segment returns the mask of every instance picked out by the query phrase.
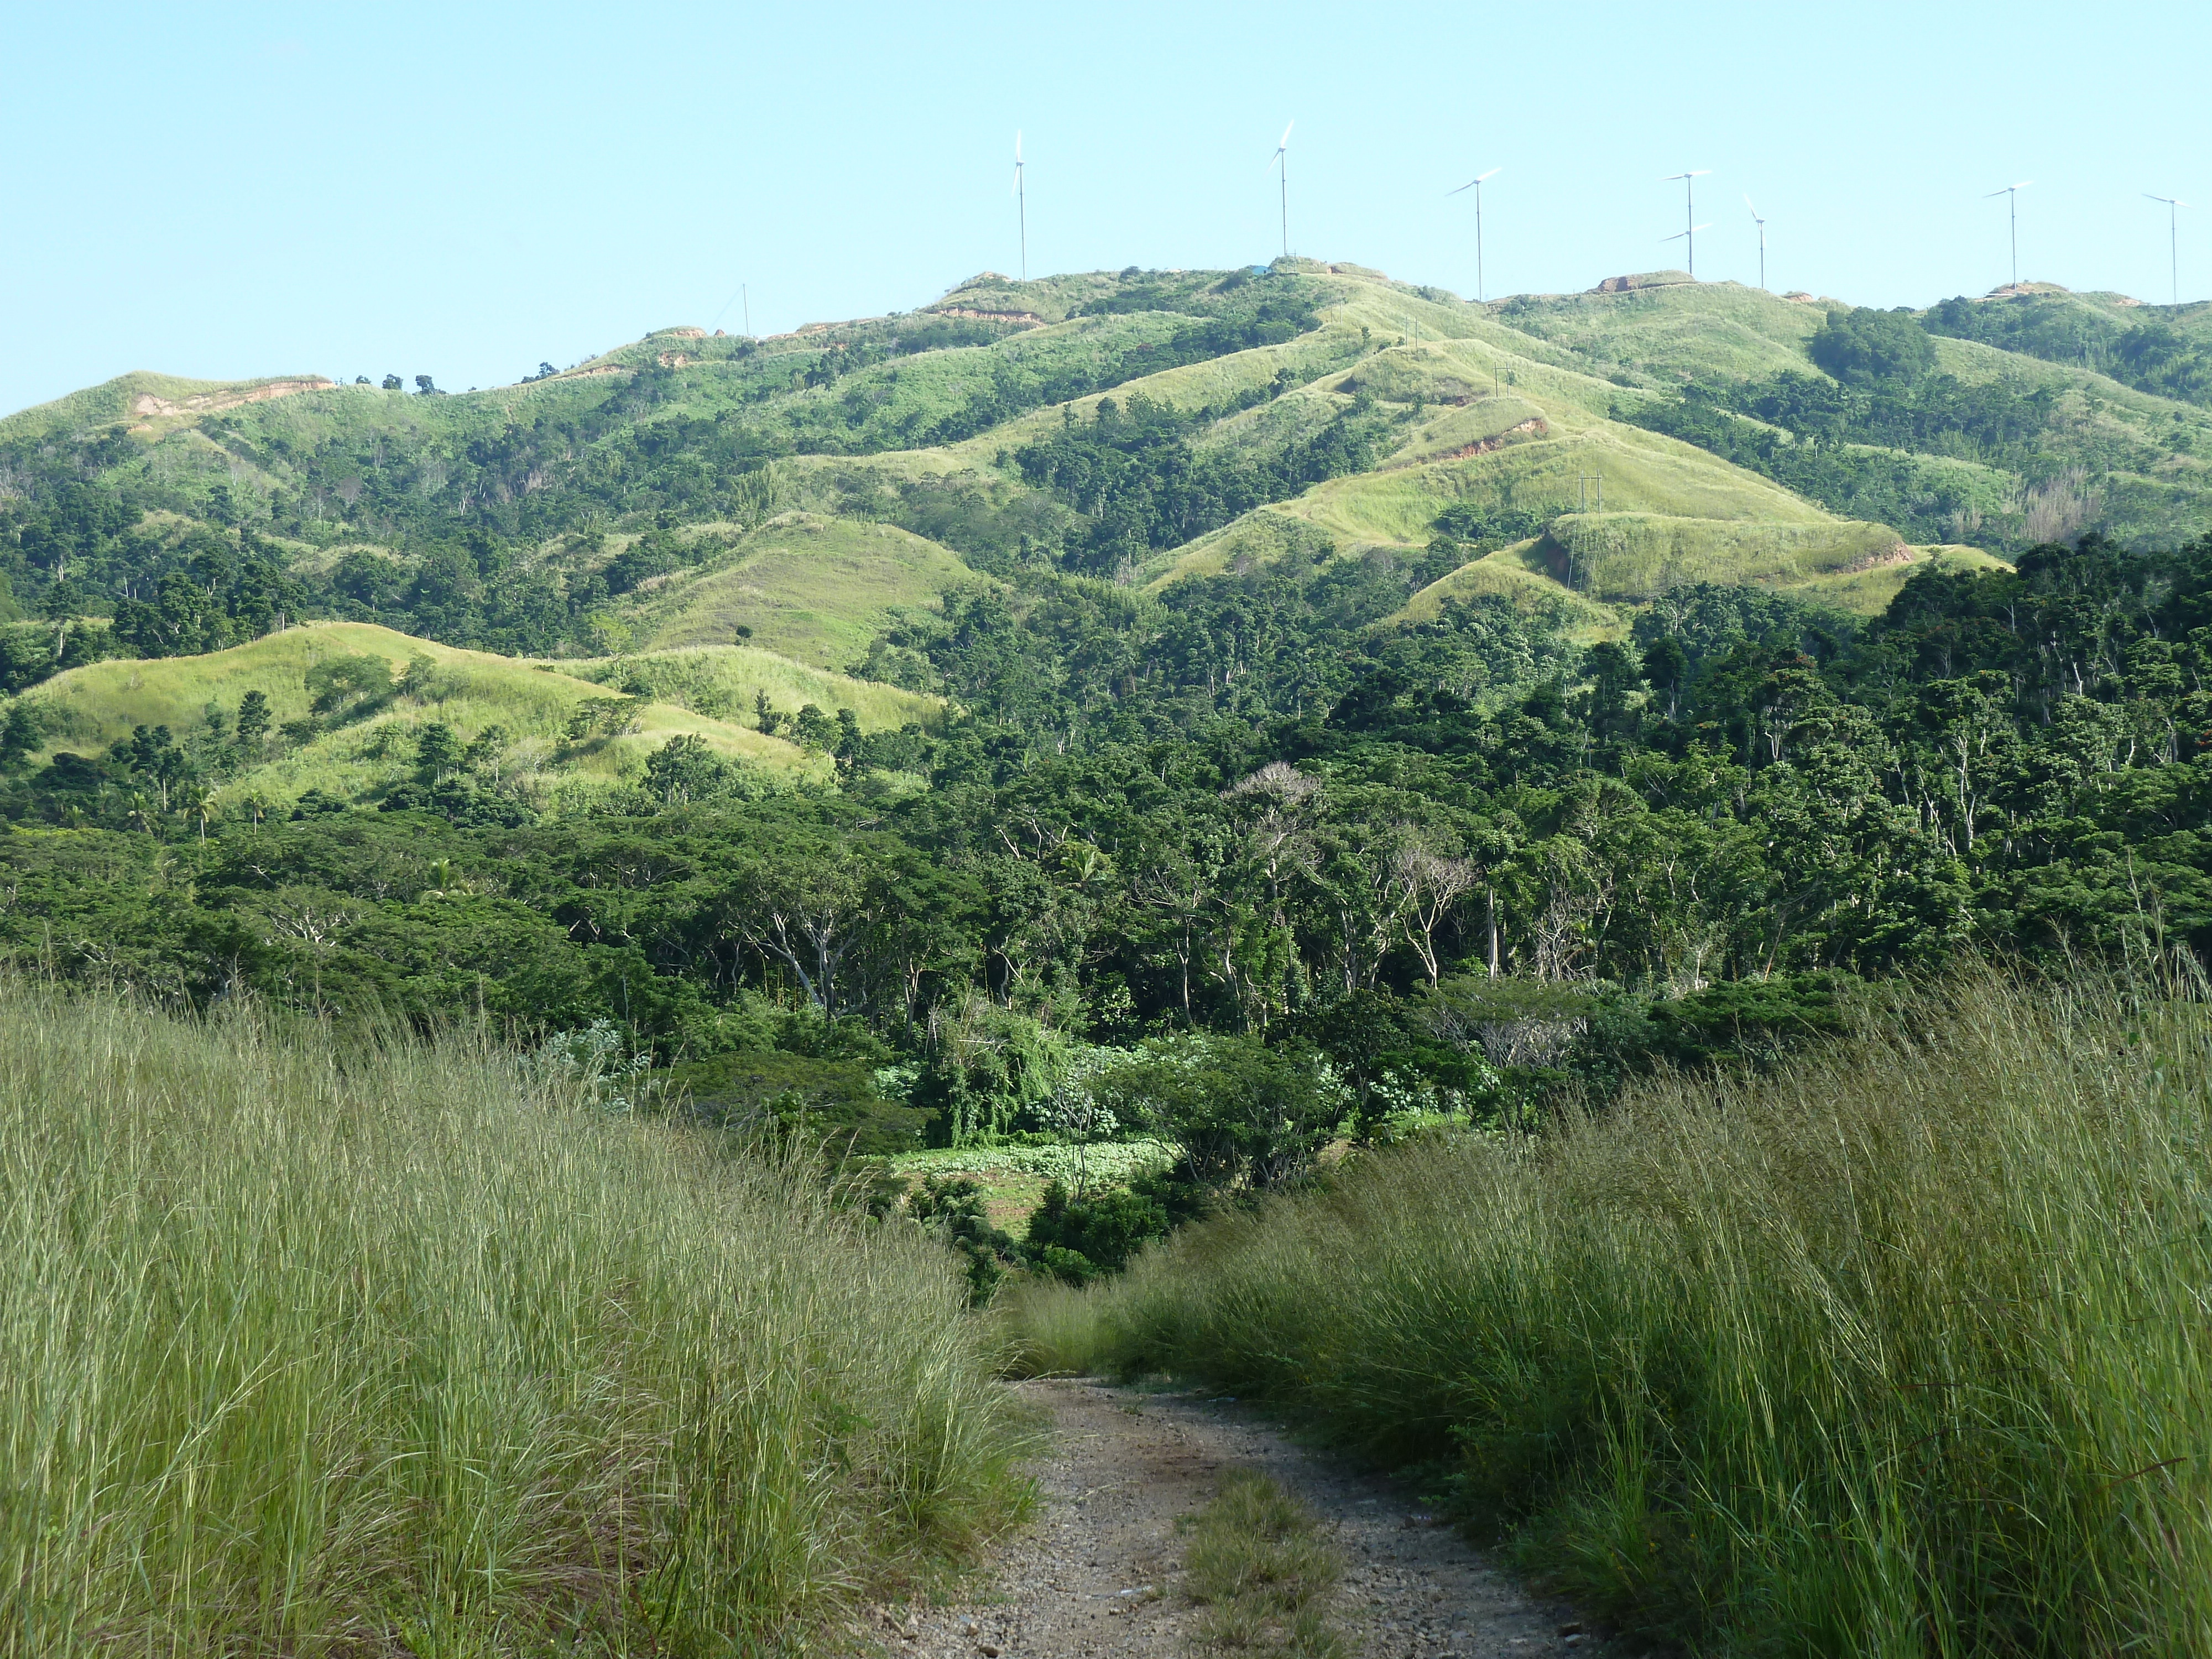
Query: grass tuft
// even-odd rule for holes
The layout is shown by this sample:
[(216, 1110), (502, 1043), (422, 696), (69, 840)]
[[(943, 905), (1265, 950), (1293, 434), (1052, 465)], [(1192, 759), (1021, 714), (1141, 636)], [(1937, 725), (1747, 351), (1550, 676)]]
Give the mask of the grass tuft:
[(1185, 1557), (1187, 1595), (1207, 1610), (1197, 1626), (1200, 1642), (1219, 1649), (1286, 1654), (1300, 1659), (1335, 1659), (1351, 1650), (1328, 1613), (1343, 1565), (1310, 1510), (1270, 1479), (1253, 1470), (1225, 1472), (1217, 1498), (1193, 1520)]

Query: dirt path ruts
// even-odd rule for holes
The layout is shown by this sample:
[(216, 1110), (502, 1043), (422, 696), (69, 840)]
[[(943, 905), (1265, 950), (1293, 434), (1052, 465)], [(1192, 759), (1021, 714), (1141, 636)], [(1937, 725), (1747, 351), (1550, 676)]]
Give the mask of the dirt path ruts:
[(1295, 1446), (1236, 1404), (1191, 1395), (1144, 1395), (1087, 1382), (1051, 1381), (1016, 1385), (1053, 1419), (1054, 1439), (1039, 1468), (1040, 1512), (955, 1606), (883, 1609), (879, 1636), (891, 1651), (926, 1659), (1062, 1659), (1176, 1654), (1188, 1650), (1194, 1614), (1179, 1593), (1182, 1541), (1175, 1522), (1211, 1500), (1219, 1470), (1236, 1465), (1259, 1468), (1305, 1499), (1333, 1533), (1347, 1564), (1337, 1613), (1366, 1659), (1524, 1659), (1544, 1654), (1594, 1655), (1601, 1647), (1564, 1608), (1520, 1590), (1449, 1528), (1430, 1526), (1410, 1493), (1389, 1481), (1359, 1475)]

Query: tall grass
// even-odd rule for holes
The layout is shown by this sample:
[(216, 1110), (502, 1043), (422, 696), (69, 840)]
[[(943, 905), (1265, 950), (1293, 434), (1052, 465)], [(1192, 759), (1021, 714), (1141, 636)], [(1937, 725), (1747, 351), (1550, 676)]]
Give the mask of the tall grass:
[(1933, 995), (1854, 1040), (1765, 1079), (1656, 1081), (1603, 1117), (1568, 1122), (1541, 1141), (1422, 1145), (1361, 1163), (1333, 1188), (1194, 1230), (1102, 1293), (1046, 1295), (1015, 1313), (1036, 1366), (1167, 1369), (1273, 1402), (1352, 1447), (1393, 1462), (1449, 1456), (1468, 1504), (1511, 1523), (1528, 1565), (1636, 1627), (1729, 1650), (1887, 1655), (2208, 1653), (2212, 1638), (2212, 1011), (2109, 988), (2041, 993), (1990, 980)]
[(460, 1040), (352, 1054), (237, 1018), (212, 1027), (0, 982), (0, 1653), (507, 1652), (580, 1641), (583, 1650), (718, 1650), (963, 1543), (1019, 1506), (1006, 1466), (1019, 1441), (945, 1254), (909, 1231), (871, 1230), (837, 1213), (802, 1175), (730, 1155), (665, 1127), (601, 1116), (514, 1060)]

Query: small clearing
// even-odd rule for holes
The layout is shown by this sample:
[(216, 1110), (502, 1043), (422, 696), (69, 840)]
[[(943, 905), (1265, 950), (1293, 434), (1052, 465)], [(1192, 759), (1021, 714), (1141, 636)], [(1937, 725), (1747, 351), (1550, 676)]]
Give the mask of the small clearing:
[(1261, 1471), (1311, 1508), (1345, 1562), (1334, 1615), (1364, 1659), (1482, 1659), (1610, 1651), (1569, 1610), (1520, 1589), (1448, 1527), (1436, 1524), (1409, 1490), (1302, 1449), (1237, 1403), (1194, 1395), (1150, 1395), (1085, 1381), (1048, 1380), (1015, 1386), (1052, 1420), (1053, 1439), (1036, 1468), (1041, 1502), (1036, 1520), (946, 1606), (883, 1606), (867, 1638), (921, 1659), (1061, 1659), (1205, 1653), (1194, 1635), (1201, 1613), (1182, 1594), (1183, 1520), (1211, 1502), (1226, 1470)]

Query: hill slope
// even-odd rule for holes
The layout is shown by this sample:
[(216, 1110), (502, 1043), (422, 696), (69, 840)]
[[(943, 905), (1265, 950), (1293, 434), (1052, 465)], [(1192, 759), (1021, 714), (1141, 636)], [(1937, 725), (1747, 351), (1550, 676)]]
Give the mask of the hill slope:
[[(808, 669), (761, 650), (726, 648), (554, 665), (457, 649), (370, 624), (333, 623), (297, 626), (216, 653), (163, 659), (106, 661), (61, 672), (25, 696), (43, 727), (42, 753), (96, 754), (151, 726), (189, 740), (210, 724), (229, 731), (248, 692), (263, 694), (273, 732), (226, 788), (287, 807), (311, 787), (339, 799), (369, 797), (415, 774), (421, 729), (434, 721), (447, 726), (464, 745), (494, 732), (489, 769), (502, 787), (532, 800), (601, 790), (637, 775), (649, 755), (677, 736), (694, 736), (719, 755), (774, 780), (827, 779), (828, 759), (747, 725), (757, 694), (786, 715), (811, 702), (826, 713), (849, 707), (869, 732), (935, 720), (939, 706), (927, 698)], [(382, 665), (395, 689), (317, 712), (311, 674), (346, 659)], [(592, 732), (575, 738), (571, 722), (589, 704), (609, 711)], [(631, 692), (617, 712), (611, 693)]]
[[(1874, 391), (1839, 383), (1814, 362), (1823, 325), (1847, 307), (1657, 273), (1581, 295), (1525, 296), (1481, 306), (1357, 266), (1284, 259), (1265, 271), (1097, 272), (1020, 283), (987, 273), (916, 313), (809, 327), (768, 340), (665, 329), (548, 378), (456, 397), (293, 380), (216, 386), (136, 374), (0, 422), (0, 460), (18, 495), (0, 504), (0, 570), (27, 611), (115, 615), (118, 640), (143, 653), (224, 646), (284, 615), (322, 614), (519, 658), (754, 642), (817, 668), (858, 664), (884, 630), (920, 622), (977, 581), (1050, 568), (1152, 587), (1301, 561), (1381, 560), (1410, 598), (1463, 566), (1486, 563), (1441, 592), (1492, 589), (1566, 605), (1593, 624), (1683, 580), (1747, 585), (1871, 612), (1942, 546), (2006, 556), (2039, 539), (2089, 528), (2170, 542), (2191, 533), (2212, 497), (2212, 415), (2153, 386), (2192, 393), (2185, 365), (2207, 316), (2045, 290), (1931, 309), (1925, 379)], [(2051, 361), (2069, 319), (2094, 329), (2110, 367)], [(1534, 538), (1536, 553), (1492, 564), (1499, 550)]]
[(902, 611), (935, 605), (945, 593), (975, 585), (979, 578), (948, 549), (890, 525), (858, 523), (791, 513), (744, 537), (729, 553), (694, 572), (682, 573), (642, 595), (625, 618), (647, 649), (658, 650), (724, 644), (739, 635), (793, 660), (828, 668), (854, 663), (866, 654), (871, 641)]

